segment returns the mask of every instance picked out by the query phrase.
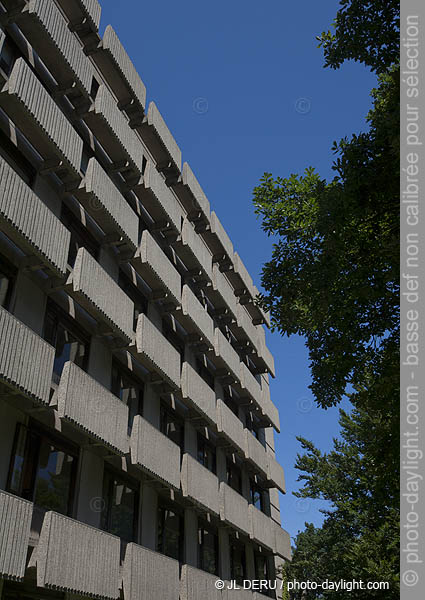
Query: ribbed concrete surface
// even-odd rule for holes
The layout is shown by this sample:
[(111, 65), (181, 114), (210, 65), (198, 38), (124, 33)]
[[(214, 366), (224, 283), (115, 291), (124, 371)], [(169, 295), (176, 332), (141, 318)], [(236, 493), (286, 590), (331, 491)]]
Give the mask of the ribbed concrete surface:
[(250, 503), (249, 508), (251, 531), (251, 535), (252, 539), (256, 540), (260, 545), (264, 546), (273, 551), (275, 550), (275, 538), (274, 523), (268, 516), (251, 504)]
[(255, 326), (252, 321), (252, 319), (245, 309), (243, 305), (237, 303), (237, 322), (238, 326), (243, 330), (244, 334), (258, 353), (260, 352), (259, 339), (259, 334), (258, 330), (262, 327), (260, 326)]
[(123, 455), (129, 452), (129, 442), (127, 434), (128, 418), (128, 407), (118, 398), (88, 375), (72, 362), (67, 362), (63, 370), (58, 390), (58, 412), (60, 417), (65, 418), (75, 424), (93, 438), (101, 441), (118, 453)]
[[(90, 93), (92, 78), (94, 73), (94, 69), (91, 63), (83, 51), (75, 36), (70, 31), (65, 20), (60, 12), (51, 0), (31, 0), (28, 4), (28, 14), (38, 25), (37, 29), (33, 27), (32, 31), (40, 36), (38, 40), (31, 35), (30, 40), (36, 49), (41, 42), (40, 29), (44, 31), (54, 45), (56, 50), (62, 58), (63, 64), (57, 63), (57, 69), (66, 68), (71, 76), (77, 80), (88, 95)], [(51, 56), (47, 58), (40, 52), (42, 59), (49, 63), (51, 62)], [(59, 60), (56, 55), (54, 60)], [(62, 78), (62, 72), (58, 75)]]
[(214, 324), (212, 319), (206, 310), (189, 287), (188, 285), (184, 285), (182, 292), (182, 311), (183, 315), (191, 320), (195, 328), (208, 343), (212, 349), (214, 346)]
[(250, 523), (247, 500), (225, 483), (221, 481), (220, 486), (220, 516), (222, 520), (235, 527), (243, 533), (249, 535), (250, 531)]
[(227, 306), (230, 310), (235, 318), (237, 314), (237, 300), (233, 288), (225, 276), (220, 270), (219, 266), (216, 262), (213, 266), (212, 279), (213, 289), (219, 293), (223, 301)]
[(261, 388), (260, 384), (256, 379), (249, 369), (246, 364), (241, 362), (240, 365), (240, 378), (241, 386), (257, 404), (260, 408), (262, 405), (262, 401)]
[(276, 431), (280, 432), (280, 423), (279, 412), (277, 407), (272, 401), (270, 397), (270, 388), (268, 384), (265, 380), (263, 375), (262, 379), (261, 390), (261, 404), (263, 412), (270, 420), (276, 430)]
[(142, 417), (139, 415), (134, 418), (130, 442), (131, 456), (132, 463), (139, 466), (153, 476), (169, 485), (173, 488), (178, 490), (180, 487), (180, 448), (166, 436)]
[(164, 179), (156, 169), (152, 161), (148, 161), (143, 178), (145, 188), (151, 192), (155, 199), (161, 211), (171, 222), (174, 228), (179, 232), (181, 231), (181, 221), (183, 213), (182, 209), (179, 205), (177, 200), (165, 183)]
[(227, 591), (222, 592), (222, 591), (216, 589), (215, 584), (219, 577), (208, 573), (185, 564), (182, 567), (180, 585), (180, 600), (227, 600)]
[(98, 0), (57, 0), (58, 4), (61, 6), (71, 23), (78, 23), (82, 21), (82, 19), (87, 18), (88, 22), (92, 29), (96, 31), (98, 30), (101, 16), (101, 7)]
[[(4, 222), (16, 232), (16, 237), (21, 240), (26, 251), (32, 248), (35, 255), (41, 257), (47, 266), (54, 269), (61, 276), (65, 275), (70, 239), (70, 233), (59, 220), (34, 193), (11, 167), (0, 157), (0, 230)], [(15, 235), (11, 236), (17, 241)]]
[(147, 117), (148, 125), (152, 126), (168, 153), (172, 161), (179, 171), (181, 168), (182, 155), (180, 149), (164, 120), (155, 103), (152, 101), (149, 105)]
[(233, 256), (234, 252), (233, 245), (229, 237), (216, 214), (213, 210), (211, 213), (210, 220), (211, 232), (216, 235), (219, 241), (232, 262), (233, 262)]
[(27, 551), (29, 540), (33, 507), (32, 503), (17, 497), (0, 489), (0, 578), (16, 580), (23, 580), (25, 572)]
[(72, 292), (88, 311), (111, 327), (121, 336), (129, 342), (133, 336), (133, 318), (134, 304), (125, 293), (106, 272), (83, 246), (78, 251), (72, 275)]
[(149, 600), (178, 600), (179, 596), (179, 562), (164, 555), (150, 550), (144, 547), (131, 543), (127, 545), (123, 568), (123, 588), (125, 600), (140, 600), (144, 599)]
[(219, 497), (219, 489), (217, 477), (190, 455), (186, 453), (183, 456), (181, 471), (181, 486), (183, 495), (191, 500), (196, 504), (202, 507), (207, 511), (219, 515), (220, 510)]
[(7, 93), (16, 97), (21, 106), (39, 127), (39, 132), (49, 140), (52, 155), (65, 160), (75, 172), (79, 174), (83, 147), (83, 141), (61, 111), (26, 63), (23, 58), (19, 58), (15, 63), (8, 81)]
[(27, 396), (44, 404), (48, 404), (53, 368), (55, 349), (47, 343), (21, 322), (14, 317), (4, 308), (0, 307), (0, 379), (6, 382)]
[(180, 356), (177, 351), (148, 318), (145, 314), (141, 314), (138, 319), (136, 334), (136, 346), (137, 354), (144, 358), (156, 372), (175, 388), (179, 388), (181, 375), (180, 364)]
[(244, 428), (242, 422), (233, 412), (221, 399), (217, 399), (217, 426), (218, 432), (223, 434), (227, 439), (229, 441), (236, 446), (240, 453), (245, 454), (245, 447), (246, 445)]
[(240, 360), (239, 356), (230, 343), (225, 337), (223, 333), (217, 328), (215, 328), (215, 339), (214, 344), (215, 352), (216, 356), (219, 356), (225, 363), (227, 367), (235, 378), (236, 380), (239, 379), (240, 364)]
[(252, 278), (249, 273), (240, 257), (237, 252), (234, 252), (234, 270), (239, 276), (247, 290), (249, 294), (253, 297), (255, 296), (254, 284)]
[(275, 376), (275, 365), (274, 358), (266, 344), (266, 339), (264, 327), (258, 325), (257, 329), (259, 342), (258, 343), (258, 355), (262, 358), (268, 369), (273, 377)]
[(276, 524), (274, 525), (275, 539), (275, 552), (284, 559), (291, 560), (291, 542), (289, 533)]
[[(255, 593), (250, 591), (249, 589), (233, 589), (231, 590), (227, 590), (227, 595), (225, 596), (226, 600), (255, 600)], [(263, 596), (261, 600), (265, 600)], [(230, 585), (230, 582), (228, 582), (228, 585)]]
[(276, 488), (278, 488), (282, 493), (286, 493), (285, 481), (284, 470), (282, 466), (278, 463), (274, 457), (268, 454), (268, 480), (272, 482)]
[[(188, 186), (199, 207), (209, 221), (210, 215), (210, 204), (202, 188), (187, 162), (183, 163), (182, 179), (183, 185)], [(196, 205), (192, 208), (196, 209)]]
[(216, 420), (216, 399), (215, 392), (210, 387), (188, 362), (184, 362), (182, 367), (181, 384), (182, 396), (184, 400), (189, 401), (191, 405), (197, 409), (201, 414), (206, 416), (213, 424)]
[(126, 83), (144, 110), (146, 101), (146, 88), (132, 62), (111, 25), (108, 25), (105, 30), (102, 42), (103, 49), (109, 52), (111, 57)]
[(258, 439), (247, 429), (245, 429), (246, 451), (246, 458), (252, 461), (261, 472), (267, 477), (268, 469), (268, 456), (264, 447)]
[(37, 586), (50, 588), (79, 595), (102, 599), (115, 599), (119, 597), (120, 538), (54, 512), (50, 511), (45, 515), (36, 552), (37, 572)]
[[(80, 186), (79, 199), (91, 216), (98, 222), (100, 226), (107, 234), (112, 233), (116, 233), (124, 238), (133, 249), (136, 249), (138, 241), (138, 221), (137, 216), (97, 161), (94, 157), (89, 160), (85, 177)], [(84, 190), (88, 196), (83, 195)]]
[(183, 223), (181, 235), (181, 244), (188, 247), (194, 258), (210, 280), (212, 277), (212, 255), (206, 246), (203, 242), (201, 237), (197, 234), (191, 222), (186, 218)]

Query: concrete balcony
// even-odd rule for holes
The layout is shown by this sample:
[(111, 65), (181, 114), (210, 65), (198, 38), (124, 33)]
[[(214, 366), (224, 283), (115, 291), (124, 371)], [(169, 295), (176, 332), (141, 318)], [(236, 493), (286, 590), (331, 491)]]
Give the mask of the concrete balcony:
[(267, 479), (269, 468), (268, 456), (266, 450), (259, 440), (247, 429), (245, 429), (245, 457), (251, 464), (255, 471), (258, 471), (263, 477)]
[(84, 53), (80, 44), (74, 34), (69, 30), (67, 22), (52, 0), (30, 0), (23, 11), (16, 18), (19, 27), (31, 45), (43, 61), (56, 80), (59, 87), (71, 96), (82, 95), (88, 99), (91, 88), (94, 69), (90, 61)]
[(275, 539), (274, 523), (271, 518), (255, 507), (254, 505), (250, 504), (249, 507), (251, 534), (251, 538), (264, 547), (274, 552), (276, 540)]
[(152, 380), (157, 379), (161, 379), (174, 389), (180, 388), (181, 369), (180, 364), (180, 356), (178, 352), (147, 317), (145, 314), (139, 315), (136, 333), (136, 344), (129, 349), (135, 356), (138, 361), (142, 363), (151, 374)]
[(275, 378), (275, 365), (273, 356), (268, 348), (266, 344), (266, 340), (265, 331), (263, 327), (258, 327), (258, 356), (255, 360), (259, 367), (262, 372), (266, 372), (270, 373)]
[(230, 343), (219, 328), (215, 328), (214, 349), (214, 354), (211, 358), (215, 363), (219, 371), (220, 376), (228, 377), (234, 381), (237, 381), (239, 377), (240, 365), (240, 360), (239, 356)]
[[(251, 315), (255, 325), (263, 324), (270, 328), (271, 321), (270, 312), (264, 310), (254, 303), (248, 303), (247, 308)], [(259, 291), (258, 288), (254, 284), (253, 289), (253, 297), (254, 301), (259, 295)]]
[(1, 579), (10, 579), (16, 581), (22, 581), (25, 574), (27, 552), (28, 548), (33, 508), (32, 503), (17, 497), (0, 489), (0, 589), (1, 587)]
[(211, 472), (190, 455), (186, 453), (183, 457), (181, 469), (181, 487), (183, 496), (187, 498), (204, 511), (211, 514), (220, 515), (219, 490), (218, 480), (215, 474)]
[(129, 261), (134, 268), (151, 289), (155, 298), (164, 298), (176, 307), (181, 304), (181, 276), (147, 229), (142, 234), (140, 245), (134, 257)]
[(187, 162), (184, 162), (183, 167), (182, 174), (178, 181), (173, 186), (174, 191), (185, 209), (188, 215), (189, 220), (209, 224), (210, 218), (210, 204), (203, 190)]
[(280, 423), (279, 412), (277, 407), (272, 401), (270, 397), (270, 389), (269, 385), (265, 379), (265, 375), (262, 376), (261, 393), (261, 405), (264, 416), (271, 425), (275, 428), (277, 432), (280, 432)]
[(216, 398), (215, 393), (203, 379), (188, 362), (184, 362), (182, 367), (181, 386), (183, 400), (188, 404), (200, 415), (205, 418), (210, 423), (215, 423), (216, 419)]
[(0, 309), (0, 382), (7, 385), (18, 393), (45, 405), (49, 404), (50, 385), (52, 377), (55, 349), (51, 346), (2, 307)]
[(159, 110), (154, 102), (150, 102), (147, 114), (141, 125), (136, 127), (153, 156), (158, 170), (163, 172), (167, 176), (175, 177), (180, 175), (182, 156), (181, 151), (174, 138), (167, 126)]
[(78, 251), (73, 271), (67, 283), (67, 291), (79, 304), (101, 324), (102, 333), (116, 336), (128, 344), (133, 338), (133, 319), (134, 307), (133, 302), (83, 246)]
[(230, 239), (215, 212), (213, 210), (210, 215), (210, 222), (206, 229), (202, 233), (207, 245), (210, 249), (214, 262), (219, 262), (225, 271), (229, 270), (233, 264), (233, 256), (234, 254), (233, 245)]
[(105, 600), (114, 600), (119, 598), (120, 568), (120, 539), (115, 536), (54, 512), (50, 511), (45, 514), (38, 544), (30, 563), (36, 562), (37, 570), (37, 587), (50, 588), (72, 594)]
[(45, 161), (46, 168), (55, 169), (58, 174), (65, 174), (75, 181), (81, 179), (80, 169), (83, 146), (83, 141), (25, 61), (20, 57), (15, 63), (8, 81), (0, 94), (0, 105), (8, 115), (12, 121), (19, 125), (19, 128)]
[(175, 313), (176, 317), (187, 332), (193, 336), (193, 338), (205, 345), (211, 349), (214, 347), (214, 327), (213, 320), (192, 291), (188, 285), (184, 285), (182, 292), (182, 302), (181, 309)]
[(133, 181), (142, 175), (143, 146), (134, 132), (129, 126), (128, 121), (118, 107), (114, 98), (105, 85), (100, 85), (94, 102), (89, 111), (83, 116), (84, 120), (106, 152), (113, 163), (113, 168), (120, 171), (125, 178), (129, 178)]
[(154, 479), (159, 481), (176, 490), (180, 489), (180, 448), (166, 436), (142, 417), (138, 415), (134, 418), (130, 442), (131, 458), (131, 462)]
[(162, 554), (153, 551), (133, 543), (129, 543), (126, 548), (125, 557), (123, 567), (123, 590), (125, 600), (139, 600), (143, 598), (149, 599), (174, 600), (178, 600), (179, 580), (179, 562)]
[(234, 252), (233, 260), (234, 268), (232, 275), (231, 274), (233, 284), (235, 289), (235, 294), (238, 296), (241, 303), (251, 302), (255, 295), (255, 287), (251, 276), (237, 252)]
[(209, 291), (209, 294), (214, 305), (217, 310), (217, 318), (224, 318), (227, 322), (231, 322), (235, 320), (237, 315), (237, 300), (233, 289), (225, 275), (220, 270), (219, 266), (216, 262), (213, 266), (212, 277), (212, 286)]
[(261, 385), (254, 376), (249, 369), (246, 364), (241, 362), (240, 365), (240, 385), (243, 396), (248, 395), (249, 398), (256, 404), (258, 408), (262, 409), (262, 396)]
[(139, 183), (132, 190), (140, 200), (154, 222), (154, 228), (168, 232), (176, 237), (180, 234), (183, 215), (183, 211), (173, 193), (167, 186), (163, 177), (156, 169), (152, 161), (148, 161), (143, 177)]
[(58, 413), (60, 417), (70, 422), (93, 439), (100, 442), (120, 455), (129, 453), (129, 442), (127, 433), (128, 421), (128, 408), (123, 402), (72, 362), (67, 362), (64, 367), (57, 392), (58, 404)]
[(239, 455), (245, 456), (245, 447), (246, 445), (244, 427), (242, 422), (233, 412), (221, 399), (217, 399), (217, 425), (218, 433), (223, 437), (224, 437), (227, 443), (234, 448)]
[(250, 316), (243, 305), (237, 303), (237, 319), (236, 323), (232, 328), (237, 338), (246, 349), (246, 353), (250, 354), (253, 353), (259, 354), (259, 332), (258, 334), (259, 327), (254, 325)]
[(289, 533), (278, 525), (274, 523), (273, 527), (275, 535), (275, 553), (281, 557), (287, 560), (291, 560), (292, 556), (291, 547), (291, 542)]
[(215, 584), (219, 577), (185, 564), (182, 567), (180, 582), (180, 600), (227, 600), (227, 590), (222, 591), (215, 588)]
[(21, 177), (0, 157), (0, 229), (27, 255), (40, 262), (40, 267), (59, 277), (65, 277), (70, 238), (70, 233), (58, 219), (24, 182)]
[(173, 244), (180, 258), (188, 270), (195, 278), (203, 280), (207, 282), (211, 281), (212, 275), (212, 258), (210, 253), (203, 241), (201, 237), (197, 234), (193, 225), (188, 219), (184, 219), (181, 234)]
[(134, 212), (95, 158), (89, 160), (85, 176), (78, 189), (72, 192), (85, 209), (111, 239), (115, 239), (117, 245), (135, 251), (138, 241), (138, 218)]
[(246, 499), (225, 483), (221, 481), (220, 486), (220, 512), (221, 520), (232, 526), (245, 535), (250, 535), (250, 529), (249, 506)]
[(56, 0), (62, 9), (69, 21), (71, 25), (76, 26), (81, 25), (88, 26), (89, 29), (95, 32), (98, 30), (101, 16), (101, 7), (98, 0)]
[(271, 454), (268, 454), (268, 467), (267, 482), (269, 486), (275, 488), (279, 489), (282, 493), (286, 493), (284, 470), (282, 466), (278, 462)]
[(137, 71), (112, 26), (108, 25), (105, 30), (101, 44), (93, 51), (93, 57), (96, 63), (112, 90), (118, 101), (119, 108), (126, 111), (131, 116), (142, 116), (144, 112), (146, 101), (146, 88)]

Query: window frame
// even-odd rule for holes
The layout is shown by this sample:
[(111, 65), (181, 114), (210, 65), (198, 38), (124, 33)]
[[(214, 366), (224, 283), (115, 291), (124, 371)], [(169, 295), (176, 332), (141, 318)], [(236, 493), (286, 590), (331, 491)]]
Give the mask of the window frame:
[[(197, 559), (198, 568), (208, 573), (218, 576), (220, 571), (219, 560), (219, 546), (218, 531), (209, 524), (200, 518), (198, 521), (198, 530)], [(205, 532), (207, 532), (213, 536), (214, 542), (214, 548), (215, 562), (216, 568), (213, 574), (204, 568), (204, 559), (202, 550), (204, 542)]]
[[(164, 555), (179, 561), (181, 565), (184, 561), (184, 544), (185, 540), (184, 521), (184, 510), (179, 506), (174, 503), (167, 501), (160, 497), (158, 501), (157, 510), (156, 546), (156, 551)], [(167, 529), (164, 527), (165, 517), (165, 511), (172, 511), (178, 517), (179, 521), (178, 552), (178, 558), (164, 553), (164, 533)], [(162, 543), (160, 543), (160, 511), (162, 511), (161, 520), (162, 526)]]
[[(120, 539), (127, 543), (138, 543), (140, 495), (140, 483), (138, 480), (134, 479), (123, 471), (118, 470), (108, 463), (104, 462), (104, 467), (102, 489), (102, 499), (101, 530), (111, 533), (110, 527), (111, 513), (111, 508), (110, 508), (113, 497), (110, 493), (115, 480), (119, 480), (119, 482), (133, 490), (135, 494), (134, 503), (135, 504), (134, 509), (132, 535), (132, 540), (126, 540), (119, 535)], [(105, 502), (105, 482), (109, 477), (108, 498)], [(103, 518), (104, 509), (108, 510), (107, 511), (106, 519), (108, 526), (106, 529), (103, 525)], [(105, 506), (103, 509), (103, 503)]]

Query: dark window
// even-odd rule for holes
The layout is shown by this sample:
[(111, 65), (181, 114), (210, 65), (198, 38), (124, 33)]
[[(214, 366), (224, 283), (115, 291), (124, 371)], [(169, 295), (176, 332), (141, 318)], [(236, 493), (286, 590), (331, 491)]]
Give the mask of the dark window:
[(245, 549), (244, 545), (236, 543), (231, 543), (230, 548), (230, 562), (231, 580), (236, 582), (241, 586), (246, 578), (246, 562)]
[(118, 283), (121, 288), (134, 303), (134, 313), (133, 328), (136, 329), (137, 325), (138, 318), (140, 314), (146, 314), (148, 306), (148, 300), (141, 291), (135, 283), (133, 283), (129, 277), (120, 270), (119, 275)]
[(32, 187), (34, 183), (36, 175), (36, 170), (19, 149), (9, 138), (3, 131), (0, 131), (0, 154), (10, 166), (21, 178), (28, 186)]
[(250, 499), (252, 504), (257, 508), (263, 512), (265, 512), (264, 502), (263, 497), (263, 490), (255, 481), (251, 479), (250, 482)]
[(197, 446), (198, 447), (197, 456), (198, 462), (213, 473), (216, 473), (216, 449), (202, 434), (198, 433)]
[[(268, 557), (263, 554), (258, 552), (254, 552), (255, 579), (259, 580), (263, 580), (270, 581), (270, 572), (268, 562)], [(265, 594), (271, 597), (274, 597), (272, 590), (268, 590)]]
[(99, 82), (93, 77), (91, 86), (90, 95), (94, 101), (94, 99), (95, 99), (100, 86)]
[(239, 466), (233, 462), (227, 457), (226, 466), (227, 484), (240, 494), (242, 493), (242, 483), (241, 470)]
[(179, 446), (183, 453), (184, 451), (184, 420), (176, 411), (167, 405), (161, 402), (160, 415), (160, 429), (162, 433), (168, 437)]
[(198, 528), (198, 566), (199, 568), (212, 574), (218, 575), (218, 534), (206, 526), (202, 525)]
[(52, 510), (64, 514), (70, 514), (72, 507), (72, 497), (75, 486), (75, 476), (77, 465), (77, 450), (69, 444), (43, 430), (33, 427), (28, 428), (22, 424), (18, 424), (10, 468), (8, 489), (15, 494), (33, 502), (38, 506), (47, 510)]
[(130, 372), (118, 361), (114, 360), (112, 364), (111, 389), (112, 393), (122, 400), (127, 405), (129, 410), (128, 421), (128, 429), (130, 434), (134, 418), (137, 415), (141, 415), (143, 408), (143, 396), (144, 386), (142, 382), (140, 382), (131, 376)]
[(68, 207), (62, 204), (61, 217), (62, 222), (71, 233), (71, 238), (68, 259), (68, 264), (73, 268), (79, 248), (84, 247), (96, 260), (99, 252), (99, 244), (88, 230)]
[(0, 54), (0, 67), (4, 72), (8, 77), (11, 72), (16, 59), (23, 55), (22, 54), (21, 51), (11, 38), (7, 37), (5, 38)]
[(127, 542), (132, 542), (137, 540), (137, 520), (139, 497), (138, 491), (139, 487), (137, 483), (114, 472), (109, 467), (105, 467), (103, 487), (103, 499), (101, 519), (101, 528), (106, 531), (115, 535)]
[(183, 563), (183, 533), (184, 527), (182, 515), (173, 508), (166, 506), (158, 505), (157, 551)]
[(214, 376), (209, 370), (205, 363), (205, 358), (202, 359), (198, 357), (196, 359), (196, 371), (209, 386), (211, 389), (215, 390), (214, 381)]
[(170, 317), (164, 317), (162, 320), (162, 333), (173, 346), (179, 353), (181, 362), (185, 361), (184, 360), (185, 350), (185, 345), (183, 340), (181, 339), (171, 321)]
[(224, 402), (233, 413), (239, 418), (239, 408), (237, 404), (233, 398), (231, 397), (229, 393), (225, 393), (224, 396)]
[(7, 309), (9, 308), (11, 296), (16, 275), (16, 269), (7, 261), (0, 256), (0, 306)]
[(89, 160), (93, 157), (95, 156), (95, 154), (91, 147), (87, 144), (85, 143), (83, 147), (81, 162), (81, 170), (83, 174), (86, 174), (87, 169)]
[(73, 319), (72, 319), (56, 305), (52, 301), (48, 301), (44, 324), (44, 339), (55, 348), (54, 373), (54, 381), (58, 384), (65, 362), (70, 361), (85, 370), (87, 366), (89, 347), (89, 339)]
[(259, 431), (260, 427), (257, 421), (255, 416), (251, 413), (247, 414), (246, 422), (246, 426), (248, 430), (250, 430), (253, 435), (259, 440), (260, 440)]

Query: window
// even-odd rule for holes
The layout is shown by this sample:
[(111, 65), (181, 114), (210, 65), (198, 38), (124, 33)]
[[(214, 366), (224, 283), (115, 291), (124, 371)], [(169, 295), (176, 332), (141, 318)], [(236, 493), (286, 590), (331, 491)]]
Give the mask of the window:
[(168, 437), (179, 446), (183, 453), (184, 451), (184, 420), (176, 411), (164, 403), (162, 401), (160, 411), (160, 429), (162, 433)]
[(89, 347), (89, 340), (78, 326), (76, 322), (57, 306), (52, 301), (48, 300), (44, 324), (44, 339), (55, 348), (55, 356), (53, 374), (53, 379), (55, 383), (59, 383), (60, 378), (65, 362), (70, 361), (85, 370), (87, 366)]
[(72, 509), (72, 497), (75, 486), (75, 480), (78, 452), (73, 446), (54, 435), (35, 426), (28, 427), (18, 423), (15, 439), (9, 474), (8, 490), (17, 495), (33, 502), (41, 508), (58, 512), (62, 514), (69, 515)]
[(9, 308), (11, 296), (13, 288), (14, 281), (16, 276), (16, 269), (7, 261), (0, 256), (0, 306), (7, 309)]
[(157, 551), (176, 560), (183, 562), (184, 537), (183, 536), (184, 527), (183, 518), (181, 514), (173, 508), (160, 504), (158, 508), (157, 549)]
[(218, 575), (218, 534), (209, 527), (201, 523), (201, 525), (198, 529), (198, 567), (203, 570), (212, 574)]
[[(254, 552), (255, 579), (262, 580), (271, 581), (268, 561), (268, 557), (260, 552)], [(268, 590), (265, 594), (274, 597), (272, 591), (273, 590)]]
[(250, 499), (252, 504), (257, 508), (263, 512), (265, 512), (264, 502), (263, 497), (263, 490), (255, 481), (251, 479), (250, 482)]
[(247, 414), (246, 422), (246, 426), (248, 430), (250, 430), (253, 435), (260, 441), (259, 431), (260, 427), (258, 421), (255, 416), (251, 413)]
[(176, 330), (176, 324), (173, 318), (169, 316), (162, 318), (162, 333), (173, 346), (179, 353), (181, 362), (184, 361), (185, 349), (185, 345), (183, 340), (181, 339)]
[(245, 545), (238, 543), (234, 542), (230, 544), (230, 564), (231, 580), (236, 582), (240, 585), (242, 585), (244, 580), (247, 579), (246, 574), (246, 566)]
[(84, 247), (96, 260), (99, 252), (99, 244), (97, 241), (85, 226), (81, 222), (78, 218), (67, 206), (62, 203), (61, 220), (71, 234), (70, 246), (68, 258), (68, 264), (73, 268), (79, 248)]
[(19, 58), (22, 54), (18, 47), (12, 39), (8, 37), (5, 38), (0, 54), (0, 67), (8, 77), (12, 70), (14, 64), (17, 58)]
[(133, 328), (136, 329), (137, 325), (138, 318), (140, 314), (146, 314), (148, 306), (148, 299), (144, 296), (142, 292), (134, 282), (125, 274), (120, 270), (119, 275), (118, 283), (121, 288), (134, 303), (134, 313)]
[(207, 367), (206, 362), (206, 357), (201, 358), (197, 357), (196, 360), (196, 371), (209, 386), (213, 390), (215, 390), (214, 381), (214, 377)]
[(198, 433), (197, 440), (197, 459), (199, 463), (212, 472), (216, 474), (216, 449), (202, 434)]
[[(0, 130), (0, 154), (3, 158), (10, 166), (21, 178), (29, 187), (33, 186), (36, 176), (36, 170), (20, 150), (10, 139), (4, 132)], [(16, 132), (18, 141), (21, 138), (20, 133)]]
[(128, 429), (130, 434), (134, 418), (137, 415), (141, 415), (143, 407), (143, 395), (144, 385), (133, 378), (128, 370), (117, 360), (113, 360), (112, 366), (111, 383), (111, 392), (115, 395), (128, 406), (129, 411), (128, 418)]
[(230, 394), (225, 392), (224, 397), (224, 402), (231, 411), (239, 418), (239, 408), (237, 404), (234, 399), (230, 396)]
[(242, 482), (241, 471), (240, 467), (228, 458), (227, 458), (226, 462), (226, 466), (227, 484), (240, 494), (242, 493)]
[(115, 535), (127, 542), (132, 542), (137, 540), (137, 519), (139, 499), (139, 487), (137, 483), (128, 478), (122, 476), (122, 474), (117, 474), (107, 466), (105, 466), (104, 480), (103, 485), (103, 499), (101, 519), (101, 528), (106, 531)]

